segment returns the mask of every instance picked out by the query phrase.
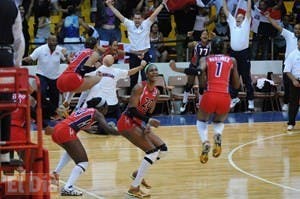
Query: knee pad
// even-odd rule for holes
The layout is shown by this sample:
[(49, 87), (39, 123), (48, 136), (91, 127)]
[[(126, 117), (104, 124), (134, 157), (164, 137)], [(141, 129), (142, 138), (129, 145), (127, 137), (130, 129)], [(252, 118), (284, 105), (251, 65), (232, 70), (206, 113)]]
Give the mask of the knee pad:
[(152, 164), (156, 161), (159, 154), (159, 152), (156, 148), (155, 150), (153, 150), (149, 152), (148, 151), (144, 157), (145, 160), (151, 164)]
[(187, 83), (185, 87), (185, 91), (188, 92), (190, 92), (193, 87), (193, 84), (191, 84)]
[(76, 166), (80, 167), (81, 168), (83, 172), (85, 172), (88, 166), (88, 162), (79, 162), (79, 164), (78, 162)]
[(160, 158), (165, 157), (168, 151), (167, 145), (165, 144), (162, 145), (158, 147), (159, 151), (159, 156), (158, 154), (157, 160), (162, 159)]

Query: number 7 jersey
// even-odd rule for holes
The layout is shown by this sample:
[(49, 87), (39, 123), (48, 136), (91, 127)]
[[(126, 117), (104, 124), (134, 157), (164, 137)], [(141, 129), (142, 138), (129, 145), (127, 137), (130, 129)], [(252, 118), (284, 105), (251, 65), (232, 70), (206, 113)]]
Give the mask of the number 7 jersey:
[(231, 57), (229, 56), (224, 55), (220, 54), (221, 55), (211, 55), (206, 57), (207, 73), (207, 91), (217, 92), (224, 93), (228, 93), (229, 91), (229, 86), (231, 71), (233, 67), (233, 61)]

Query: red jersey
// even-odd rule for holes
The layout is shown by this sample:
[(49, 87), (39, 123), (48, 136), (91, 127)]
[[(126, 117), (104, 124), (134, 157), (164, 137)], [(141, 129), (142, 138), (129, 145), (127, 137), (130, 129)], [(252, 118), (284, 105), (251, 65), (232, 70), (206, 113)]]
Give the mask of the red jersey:
[(155, 86), (153, 90), (149, 90), (147, 86), (146, 82), (142, 82), (143, 86), (143, 91), (140, 97), (139, 102), (137, 108), (138, 111), (143, 114), (147, 114), (151, 109), (156, 98), (158, 94), (159, 93), (157, 88)]
[(93, 124), (94, 120), (94, 116), (96, 109), (92, 108), (81, 108), (74, 112), (64, 120), (60, 123), (67, 125), (73, 129), (77, 132), (80, 130), (88, 129)]
[[(137, 109), (141, 114), (146, 115), (152, 108), (155, 100), (158, 94), (159, 93), (157, 88), (155, 86), (153, 90), (149, 90), (146, 84), (146, 82), (143, 82), (143, 91), (140, 97)], [(140, 119), (133, 117), (133, 118), (127, 115), (125, 110), (125, 113), (122, 114), (117, 123), (118, 130), (121, 132), (125, 130), (128, 130), (133, 128), (136, 126), (141, 126), (142, 122)]]
[(223, 55), (211, 55), (207, 57), (206, 56), (207, 70), (207, 82), (208, 80), (207, 87), (207, 91), (217, 92), (224, 93), (228, 93), (229, 83), (230, 78), (231, 70), (233, 66), (233, 62), (231, 58), (231, 57)]
[(68, 72), (75, 72), (81, 74), (83, 69), (83, 67), (88, 58), (93, 54), (94, 50), (88, 48), (81, 51), (77, 54), (75, 56), (71, 61), (70, 63), (65, 71)]

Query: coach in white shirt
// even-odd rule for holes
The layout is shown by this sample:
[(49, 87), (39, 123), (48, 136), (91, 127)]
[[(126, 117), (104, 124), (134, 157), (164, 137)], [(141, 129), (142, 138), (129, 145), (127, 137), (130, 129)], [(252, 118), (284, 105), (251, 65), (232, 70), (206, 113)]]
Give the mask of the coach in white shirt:
[[(245, 15), (241, 13), (237, 14), (236, 18), (234, 18), (228, 9), (227, 5), (226, 0), (223, 0), (223, 9), (226, 16), (227, 20), (230, 30), (230, 36), (231, 56), (235, 58), (237, 61), (238, 70), (239, 74), (242, 78), (247, 90), (248, 110), (254, 111), (254, 90), (252, 84), (251, 76), (250, 72), (251, 66), (250, 62), (249, 43), (250, 28), (251, 20), (251, 0), (247, 0), (247, 9)], [(231, 104), (231, 109), (240, 101), (238, 97), (238, 90), (231, 88), (231, 95), (232, 99)]]
[[(117, 82), (119, 79), (123, 79), (135, 74), (139, 71), (143, 69), (147, 63), (147, 62), (143, 60), (141, 61), (139, 66), (129, 70), (127, 70), (111, 67), (114, 63), (114, 59), (112, 55), (106, 55), (103, 59), (103, 65), (98, 68), (97, 70), (87, 74), (85, 76), (94, 75), (97, 73), (101, 72), (102, 76), (102, 79), (95, 85), (91, 88), (85, 102), (95, 97), (100, 97), (106, 100), (106, 101), (108, 105), (108, 112), (105, 116), (108, 118), (112, 118), (119, 119), (121, 112), (118, 100), (117, 93)], [(82, 106), (86, 108), (86, 103)]]
[[(141, 60), (142, 59), (148, 62), (150, 61), (149, 51), (150, 47), (150, 29), (160, 11), (161, 11), (168, 0), (163, 0), (163, 3), (160, 4), (151, 15), (151, 16), (144, 20), (140, 12), (135, 12), (133, 16), (133, 20), (130, 20), (124, 17), (112, 4), (112, 0), (106, 0), (106, 4), (125, 26), (127, 28), (129, 41), (130, 41), (130, 52), (129, 65), (131, 69), (139, 65)], [(130, 91), (135, 85), (138, 81), (138, 73), (131, 76), (130, 79)], [(146, 80), (146, 76), (143, 70), (141, 72), (142, 80)]]
[(291, 81), (290, 85), (289, 86), (290, 91), (289, 95), (288, 116), (288, 125), (287, 130), (292, 131), (295, 125), (295, 123), (296, 117), (298, 112), (300, 95), (300, 39), (298, 38), (297, 44), (297, 48), (290, 53), (287, 57), (284, 63), (285, 64), (284, 71), (283, 71)]
[[(296, 49), (297, 49), (297, 40), (300, 36), (300, 24), (295, 24), (294, 27), (294, 32), (292, 32), (286, 29), (281, 27), (275, 20), (270, 17), (269, 13), (266, 13), (266, 16), (270, 22), (280, 33), (285, 39), (286, 43), (285, 56), (285, 60), (291, 52)], [(288, 106), (290, 91), (289, 92), (290, 83), (289, 79), (286, 74), (287, 73), (283, 73), (284, 92), (284, 96), (283, 100), (284, 104), (282, 107), (283, 112), (288, 110)], [(284, 64), (283, 67), (284, 69)]]
[(40, 46), (33, 51), (30, 56), (24, 58), (23, 61), (28, 62), (37, 61), (37, 71), (36, 73), (40, 80), (41, 85), (41, 89), (42, 99), (45, 104), (47, 110), (48, 116), (44, 115), (44, 119), (51, 119), (48, 117), (53, 115), (59, 103), (59, 91), (56, 85), (56, 81), (59, 76), (61, 72), (60, 69), (60, 65), (61, 61), (66, 61), (66, 53), (65, 49), (57, 45), (57, 40), (56, 36), (52, 35), (47, 38), (47, 44)]

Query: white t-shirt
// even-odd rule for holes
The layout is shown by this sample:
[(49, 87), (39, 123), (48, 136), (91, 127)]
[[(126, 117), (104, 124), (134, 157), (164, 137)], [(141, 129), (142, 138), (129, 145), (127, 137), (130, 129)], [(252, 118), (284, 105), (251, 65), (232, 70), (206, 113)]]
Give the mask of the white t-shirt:
[(53, 53), (51, 54), (47, 43), (35, 49), (30, 56), (34, 61), (37, 60), (37, 71), (36, 73), (44, 76), (50, 79), (56, 79), (59, 77), (60, 73), (60, 66), (61, 60), (65, 61), (65, 58), (62, 52), (63, 48), (57, 45)]
[[(118, 103), (117, 92), (117, 81), (124, 78), (128, 77), (128, 70), (121, 69), (117, 68), (109, 67), (102, 65), (97, 70), (90, 73), (86, 74), (88, 76), (92, 76), (96, 75), (96, 74), (99, 70), (103, 75), (102, 79), (95, 85), (91, 88), (86, 100), (87, 101), (95, 97), (101, 97), (105, 99), (108, 105), (115, 105)], [(85, 103), (83, 107), (86, 107), (86, 103)]]
[(124, 24), (127, 28), (128, 34), (128, 38), (130, 42), (130, 49), (134, 51), (138, 51), (145, 50), (150, 48), (150, 28), (152, 24), (151, 20), (149, 18), (143, 21), (139, 27), (136, 27), (133, 21), (126, 18), (125, 17)]
[(285, 60), (284, 64), (285, 66), (284, 68), (284, 72), (288, 72), (292, 73), (293, 76), (298, 79), (300, 78), (300, 52), (298, 48), (296, 48), (289, 54)]
[(246, 16), (245, 18), (239, 27), (238, 25), (237, 27), (235, 18), (229, 13), (227, 20), (230, 30), (230, 44), (231, 48), (235, 51), (241, 51), (248, 48), (249, 46), (250, 25), (251, 21)]
[(281, 33), (281, 35), (285, 38), (286, 42), (286, 46), (285, 57), (286, 59), (290, 53), (294, 50), (297, 49), (297, 38), (294, 33), (284, 28), (283, 29)]

